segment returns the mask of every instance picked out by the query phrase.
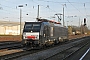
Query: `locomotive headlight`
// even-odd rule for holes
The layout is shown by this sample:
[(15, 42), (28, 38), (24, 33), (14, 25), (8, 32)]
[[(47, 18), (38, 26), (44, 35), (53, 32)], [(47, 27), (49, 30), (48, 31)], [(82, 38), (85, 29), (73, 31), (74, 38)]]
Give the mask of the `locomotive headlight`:
[(27, 43), (26, 39), (25, 42), (26, 43)]
[(49, 41), (50, 41), (50, 40), (49, 39)]
[(23, 36), (24, 39), (27, 39), (27, 36)]
[(24, 39), (27, 37), (23, 36)]
[(45, 43), (47, 42), (46, 40)]
[(32, 30), (31, 32), (33, 32)]
[(59, 37), (59, 41), (61, 38), (62, 37)]

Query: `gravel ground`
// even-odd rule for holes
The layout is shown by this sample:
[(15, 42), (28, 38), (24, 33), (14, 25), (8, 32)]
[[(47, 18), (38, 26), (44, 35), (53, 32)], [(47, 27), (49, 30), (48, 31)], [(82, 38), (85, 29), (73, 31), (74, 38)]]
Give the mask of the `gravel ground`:
[(21, 49), (15, 49), (11, 50), (2, 50), (4, 51), (0, 50), (0, 56), (1, 56), (14, 53), (19, 52), (24, 50)]
[(9, 41), (21, 41), (21, 36), (17, 35), (18, 36), (11, 36), (13, 35), (9, 36), (8, 35), (6, 36), (0, 36), (0, 42)]

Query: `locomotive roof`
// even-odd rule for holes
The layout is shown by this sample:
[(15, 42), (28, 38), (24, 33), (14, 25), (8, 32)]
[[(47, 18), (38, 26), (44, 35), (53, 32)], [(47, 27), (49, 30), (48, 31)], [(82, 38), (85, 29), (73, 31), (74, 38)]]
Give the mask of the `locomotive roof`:
[(42, 23), (40, 22), (24, 22), (27, 23)]
[(36, 24), (40, 23), (41, 24), (42, 23), (46, 25), (56, 26), (63, 27), (61, 24), (57, 24), (50, 22), (44, 21), (46, 22), (25, 22), (25, 24)]
[(37, 22), (24, 22), (27, 24), (33, 23), (38, 24), (39, 23), (43, 23), (47, 25), (55, 26), (64, 27), (60, 24), (62, 23), (56, 22), (52, 20), (51, 21), (46, 19), (37, 19)]

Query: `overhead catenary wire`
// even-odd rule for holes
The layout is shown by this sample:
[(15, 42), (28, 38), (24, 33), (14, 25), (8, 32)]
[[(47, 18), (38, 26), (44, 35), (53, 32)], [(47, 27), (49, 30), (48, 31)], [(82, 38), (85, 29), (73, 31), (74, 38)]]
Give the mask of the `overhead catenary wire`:
[[(82, 12), (76, 7), (73, 4), (82, 4), (83, 7), (83, 4), (85, 3), (86, 4), (86, 3), (90, 3), (90, 2), (70, 2), (69, 0), (67, 0), (67, 2), (58, 2), (58, 1), (56, 2), (56, 1), (48, 1), (48, 0), (38, 0), (38, 1), (48, 2), (49, 3), (63, 4), (64, 3), (64, 4), (71, 4), (72, 7), (74, 7), (81, 15), (86, 16), (87, 15), (86, 7), (84, 7), (85, 8), (85, 11), (86, 13), (85, 14)], [(34, 1), (34, 0), (33, 0)], [(67, 7), (68, 8), (68, 7)], [(86, 14), (86, 15), (85, 15)]]
[[(54, 1), (42, 0), (37, 0), (40, 1), (53, 3), (65, 4), (63, 3), (67, 3), (66, 4), (72, 3), (75, 4), (73, 3), (78, 4), (83, 4), (83, 2), (58, 2)], [(90, 2), (84, 2), (86, 3), (90, 3)]]
[[(13, 11), (19, 11), (20, 10), (18, 6), (17, 5), (18, 3), (7, 0), (5, 0), (5, 2), (9, 2), (10, 4), (10, 2), (16, 5), (17, 6), (11, 7), (7, 5), (0, 4), (2, 6), (7, 7), (5, 8), (10, 8), (9, 11), (11, 10), (11, 12), (13, 8)], [(24, 14), (25, 13), (27, 12), (32, 13), (32, 11), (28, 10), (30, 11), (26, 11), (22, 10)], [(22, 4), (26, 6), (27, 6), (26, 2), (25, 4)], [(3, 10), (4, 10), (4, 9), (3, 8)]]
[[(79, 3), (79, 2), (55, 2), (55, 1), (48, 1), (48, 0), (38, 0), (38, 1), (51, 2), (51, 3), (59, 3), (59, 4), (66, 3), (67, 4), (67, 3), (71, 3), (73, 5), (72, 3), (83, 4), (83, 3)], [(32, 0), (33, 1), (33, 3), (37, 4), (38, 5), (39, 4), (41, 6), (45, 7), (46, 9), (49, 9), (51, 11), (55, 13), (57, 13), (57, 11), (54, 10), (54, 9), (51, 9), (51, 7), (48, 5), (47, 6), (49, 6), (49, 7), (46, 8), (46, 6), (40, 4), (37, 2), (36, 1)], [(14, 9), (11, 7), (6, 6), (8, 8)], [(80, 14), (82, 14), (80, 10), (76, 8), (80, 12)], [(24, 12), (26, 13), (27, 12), (22, 10), (24, 14)], [(85, 3), (89, 3), (89, 2), (85, 2)], [(19, 8), (15, 10), (19, 10)], [(32, 12), (30, 12), (30, 10), (29, 11), (31, 14)], [(13, 2), (12, 3), (17, 4)], [(34, 9), (35, 7), (33, 6)], [(7, 1), (9, 1), (7, 0)], [(10, 2), (11, 2), (11, 1)], [(4, 9), (3, 9), (4, 10)]]
[[(78, 3), (80, 2), (58, 2), (54, 1), (42, 0), (37, 0), (40, 1), (48, 2), (57, 3), (74, 3), (81, 4), (79, 3), (84, 4), (82, 2)], [(4, 0), (7, 2), (10, 2), (14, 4), (17, 4), (8, 0)], [(32, 1), (34, 2), (38, 4), (38, 3), (33, 0)], [(90, 3), (88, 2), (87, 2), (85, 3)], [(51, 10), (53, 11), (52, 8)], [(68, 1), (69, 1), (70, 0), (68, 0)], [(49, 7), (49, 9), (50, 9), (50, 8)]]
[[(8, 17), (8, 19), (12, 18), (12, 17), (10, 17), (11, 14), (12, 16), (14, 15), (14, 16), (18, 16), (19, 14), (18, 12), (19, 12), (20, 9), (19, 8), (17, 9), (16, 8), (12, 8), (13, 7), (7, 6), (2, 4), (0, 4), (0, 6), (6, 7), (0, 10), (0, 11), (4, 11), (2, 13), (5, 14), (5, 15), (8, 14), (7, 16), (5, 16), (4, 17), (2, 16), (2, 18), (1, 19), (6, 19), (6, 17)], [(29, 15), (27, 14), (27, 11), (23, 11), (23, 13), (25, 13), (26, 15)], [(13, 12), (17, 12), (17, 14), (16, 13), (11, 13), (11, 11)], [(7, 12), (7, 11), (10, 11), (10, 12)], [(6, 8), (8, 8), (7, 10)], [(18, 17), (16, 19), (18, 19)], [(31, 12), (28, 12), (31, 13)], [(12, 9), (14, 9), (12, 10)], [(11, 10), (11, 11), (10, 10)], [(27, 17), (26, 18), (27, 18)]]
[(32, 1), (32, 2), (37, 4), (38, 5), (45, 7), (46, 9), (50, 9), (51, 11), (56, 13), (56, 11), (51, 9), (49, 6), (50, 5), (45, 6), (36, 2), (33, 0)]
[[(5, 5), (0, 4), (0, 5), (5, 7), (8, 8), (9, 8), (9, 12), (11, 8), (11, 12), (12, 11), (15, 11), (13, 12), (18, 11), (20, 10), (18, 6), (18, 9), (17, 6), (13, 8)], [(4, 8), (1, 10), (6, 10)], [(25, 13), (26, 13), (26, 11), (22, 11)], [(33, 12), (27, 11), (28, 12), (32, 13)], [(14, 10), (12, 10), (12, 9), (13, 9)]]
[[(55, 13), (56, 14), (58, 12), (50, 8), (50, 6), (48, 5), (45, 6), (36, 2), (33, 0), (32, 1), (32, 2), (40, 6), (41, 6), (46, 9), (49, 9), (51, 11), (48, 13), (53, 12), (54, 12), (53, 17)], [(49, 18), (48, 16), (47, 18)]]
[(77, 8), (68, 0), (67, 0), (71, 5), (72, 6), (77, 10), (80, 14), (85, 16), (85, 14), (81, 13), (81, 11)]
[[(48, 0), (38, 0), (38, 1), (43, 1), (43, 2), (58, 3), (59, 4), (59, 3), (62, 4), (62, 3), (68, 4), (68, 3), (71, 4), (77, 11), (79, 11), (80, 14), (83, 14), (83, 13), (81, 13), (81, 11), (72, 4), (82, 4), (82, 5), (84, 4), (84, 5), (86, 5), (86, 3), (90, 3), (90, 2), (70, 2), (69, 0), (67, 0), (68, 2), (56, 2), (56, 1), (48, 1)], [(84, 6), (85, 10), (86, 10), (86, 7)], [(85, 11), (86, 12), (86, 11)], [(87, 13), (86, 13), (87, 14)]]

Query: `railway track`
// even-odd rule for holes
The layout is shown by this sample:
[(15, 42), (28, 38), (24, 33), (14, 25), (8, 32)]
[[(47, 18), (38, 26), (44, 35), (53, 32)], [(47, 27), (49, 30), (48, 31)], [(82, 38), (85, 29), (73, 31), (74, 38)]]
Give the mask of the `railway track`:
[[(27, 55), (38, 52), (44, 50), (54, 47), (52, 46), (47, 48), (39, 50), (34, 50), (30, 49), (26, 50), (27, 48), (23, 48), (21, 49), (26, 49), (24, 50), (10, 54), (8, 54), (0, 56), (1, 59), (3, 60), (7, 59), (6, 60), (12, 59), (16, 59), (15, 58)], [(66, 44), (69, 43), (71, 42), (66, 42)], [(61, 43), (61, 45), (62, 45), (62, 44)]]
[[(38, 50), (35, 50), (29, 49), (29, 51), (25, 50), (22, 50), (18, 52), (10, 54), (0, 56), (1, 59), (3, 60), (7, 59), (6, 60), (14, 59), (19, 60), (17, 58), (28, 55), (32, 54), (30, 55), (33, 55), (35, 53), (47, 50), (53, 48), (53, 47), (50, 47), (42, 49)], [(71, 44), (74, 45), (67, 48), (66, 47), (58, 51), (62, 51), (61, 52), (69, 49), (73, 47), (74, 46), (79, 45), (77, 44), (80, 44), (76, 42)], [(48, 57), (44, 57), (43, 59), (47, 60), (52, 58), (54, 56), (60, 53), (60, 52), (54, 55), (52, 55)], [(64, 43), (70, 45), (68, 44), (72, 42), (68, 42)], [(55, 47), (59, 46), (57, 45), (55, 46), (53, 46)], [(71, 41), (74, 42), (74, 41), (75, 40)], [(78, 42), (79, 42), (79, 40), (77, 40)], [(83, 39), (82, 37), (81, 39)], [(82, 41), (80, 41), (80, 42), (81, 42)], [(84, 40), (84, 42), (85, 42), (85, 41)], [(63, 45), (63, 44), (62, 43), (62, 45)], [(61, 45), (60, 44), (60, 46), (61, 46)], [(67, 45), (66, 44), (66, 46), (67, 46)]]
[(81, 49), (90, 43), (90, 41), (89, 40), (85, 40), (75, 45), (73, 45), (73, 46), (66, 49), (62, 51), (61, 51), (58, 53), (44, 59), (45, 60), (56, 60), (54, 59), (59, 60), (67, 60), (67, 58), (68, 58)]
[(0, 42), (0, 50), (4, 49), (8, 49), (17, 48), (21, 47), (21, 42)]

